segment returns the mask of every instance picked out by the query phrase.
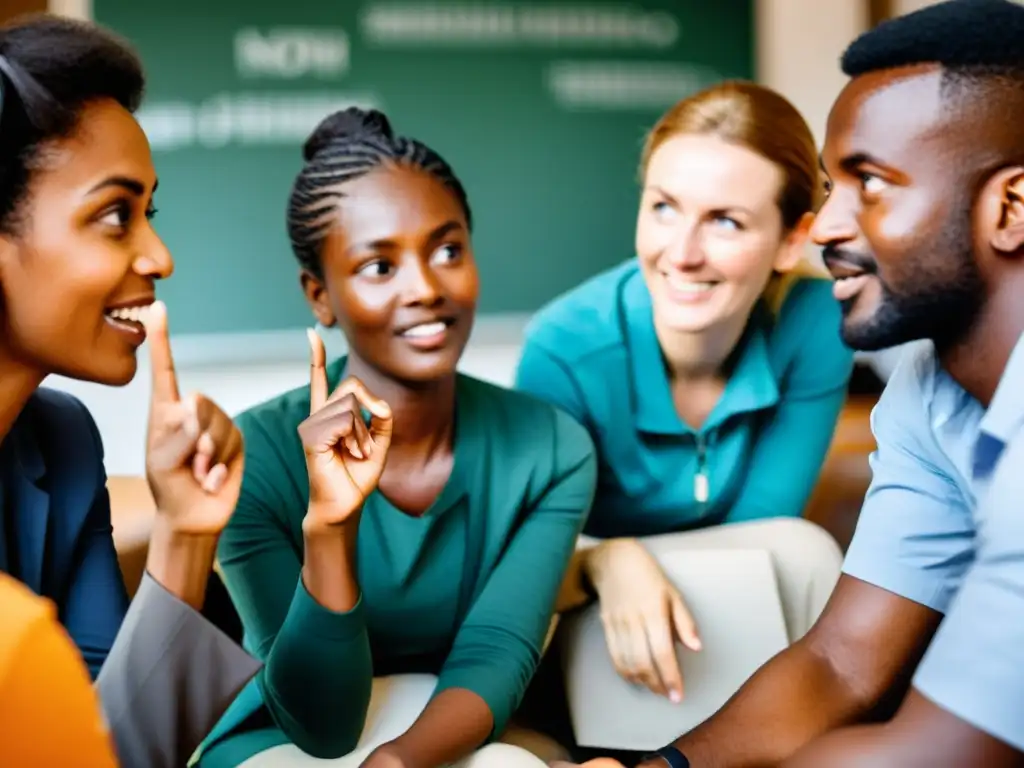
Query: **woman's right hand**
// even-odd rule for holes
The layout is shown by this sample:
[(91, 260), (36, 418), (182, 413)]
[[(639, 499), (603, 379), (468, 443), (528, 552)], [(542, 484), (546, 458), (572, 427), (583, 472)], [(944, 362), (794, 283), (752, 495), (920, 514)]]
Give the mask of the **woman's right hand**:
[[(306, 457), (309, 484), (309, 505), (304, 524), (305, 528), (321, 529), (342, 524), (354, 518), (368, 496), (376, 488), (384, 468), (392, 433), (392, 413), (387, 403), (371, 394), (358, 379), (345, 378), (329, 396), (323, 341), (311, 329), (308, 333), (311, 349), (310, 392), (310, 416), (297, 427)], [(364, 407), (371, 415), (369, 427), (365, 424), (362, 413)]]
[(619, 539), (600, 543), (587, 554), (587, 574), (598, 595), (600, 612), (609, 651), (617, 672), (625, 679), (643, 686), (678, 703), (683, 697), (683, 679), (675, 651), (676, 638), (693, 651), (700, 651), (701, 645), (695, 623), (681, 596), (643, 545), (634, 539)]

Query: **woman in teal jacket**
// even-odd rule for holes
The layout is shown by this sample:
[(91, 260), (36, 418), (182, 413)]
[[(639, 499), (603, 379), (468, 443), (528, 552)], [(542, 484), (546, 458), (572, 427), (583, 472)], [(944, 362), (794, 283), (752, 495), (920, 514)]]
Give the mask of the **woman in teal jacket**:
[(642, 159), (643, 190), (636, 232), (636, 258), (592, 279), (542, 309), (530, 324), (517, 374), (517, 387), (563, 408), (588, 429), (599, 450), (599, 479), (595, 503), (585, 530), (592, 545), (579, 559), (579, 601), (592, 589), (599, 601), (609, 650), (620, 675), (678, 701), (683, 683), (672, 640), (700, 649), (699, 633), (684, 601), (649, 552), (669, 559), (690, 548), (768, 548), (773, 554), (790, 639), (803, 635), (821, 610), (839, 574), (840, 552), (829, 536), (800, 517), (817, 478), (845, 397), (853, 355), (840, 339), (840, 311), (830, 285), (803, 261), (805, 241), (821, 189), (814, 138), (796, 109), (776, 93), (751, 83), (727, 82), (687, 98), (664, 115), (648, 137)]
[[(502, 733), (539, 661), (558, 592), (591, 503), (597, 475), (593, 444), (585, 429), (547, 403), (455, 372), (470, 333), (479, 289), (470, 240), (471, 215), (465, 192), (446, 162), (420, 142), (393, 134), (383, 114), (349, 109), (326, 119), (309, 139), (289, 207), (289, 230), (307, 299), (320, 326), (343, 328), (349, 355), (325, 365), (322, 343), (313, 334), (312, 382), (256, 407), (239, 417), (247, 452), (240, 501), (217, 550), (225, 582), (242, 618), (246, 646), (266, 665), (213, 732), (200, 766), (234, 766), (265, 750), (267, 764), (287, 764), (289, 750), (329, 759), (351, 753), (364, 731), (373, 678), (404, 673), (437, 674), (437, 685), (415, 722), (372, 750), (364, 766), (440, 766), (457, 762)], [(537, 762), (526, 751), (499, 745), (522, 761)]]

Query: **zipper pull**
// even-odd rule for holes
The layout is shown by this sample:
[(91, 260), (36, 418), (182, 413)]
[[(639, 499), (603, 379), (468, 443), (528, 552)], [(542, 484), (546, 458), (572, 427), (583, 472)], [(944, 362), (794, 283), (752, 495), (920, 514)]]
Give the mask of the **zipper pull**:
[(696, 501), (702, 504), (707, 502), (709, 497), (709, 482), (708, 477), (703, 470), (696, 472), (694, 479), (694, 496)]

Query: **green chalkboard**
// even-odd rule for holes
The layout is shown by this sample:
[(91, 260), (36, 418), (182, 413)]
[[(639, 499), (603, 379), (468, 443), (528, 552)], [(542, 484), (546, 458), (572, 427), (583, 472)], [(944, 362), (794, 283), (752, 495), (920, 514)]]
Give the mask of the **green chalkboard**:
[(382, 107), (398, 131), (424, 140), (448, 159), (467, 187), (476, 220), (474, 247), (481, 270), (481, 313), (525, 313), (597, 272), (631, 255), (637, 197), (636, 165), (643, 134), (668, 104), (721, 77), (753, 77), (753, 9), (751, 0), (644, 0), (640, 2), (379, 2), (347, 0), (93, 0), (94, 19), (117, 30), (137, 47), (149, 74), (148, 97), (139, 118), (151, 139), (160, 182), (157, 226), (177, 260), (175, 276), (157, 289), (169, 304), (178, 333), (224, 333), (298, 328), (309, 322), (284, 228), (286, 198), (299, 164), (301, 141), (325, 113), (354, 103)]

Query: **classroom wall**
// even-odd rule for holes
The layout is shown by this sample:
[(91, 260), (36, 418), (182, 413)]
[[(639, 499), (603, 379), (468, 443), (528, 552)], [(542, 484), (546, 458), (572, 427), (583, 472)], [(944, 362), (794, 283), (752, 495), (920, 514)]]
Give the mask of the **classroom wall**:
[[(868, 25), (867, 1), (845, 0), (840, 3), (817, 0), (761, 0), (757, 3), (759, 44), (758, 65), (760, 80), (784, 93), (803, 111), (820, 141), (831, 102), (845, 81), (837, 66), (838, 56), (847, 43)], [(75, 394), (84, 401), (97, 421), (106, 449), (106, 464), (109, 475), (140, 474), (144, 469), (144, 443), (149, 381), (148, 361), (144, 352), (140, 357), (139, 376), (125, 388), (115, 389), (52, 377), (46, 384)], [(298, 347), (289, 355), (255, 364), (239, 361), (214, 363), (200, 355), (178, 361), (182, 391), (202, 391), (233, 414), (289, 388), (304, 384), (308, 372), (302, 347)], [(472, 341), (461, 366), (466, 372), (500, 383), (510, 383), (519, 350), (518, 328), (490, 326), (484, 321)], [(88, 17), (89, 0), (51, 0), (53, 10)], [(329, 351), (342, 351), (337, 333), (331, 333)]]

